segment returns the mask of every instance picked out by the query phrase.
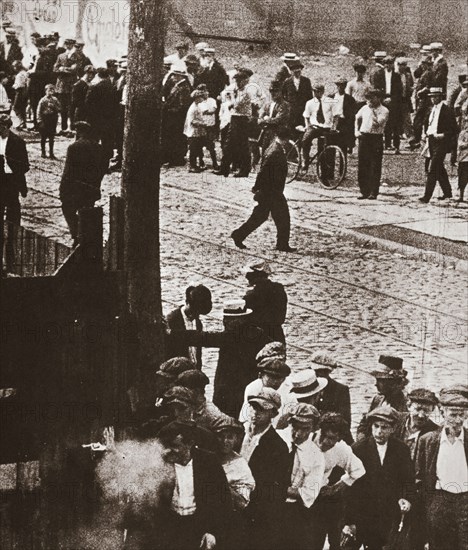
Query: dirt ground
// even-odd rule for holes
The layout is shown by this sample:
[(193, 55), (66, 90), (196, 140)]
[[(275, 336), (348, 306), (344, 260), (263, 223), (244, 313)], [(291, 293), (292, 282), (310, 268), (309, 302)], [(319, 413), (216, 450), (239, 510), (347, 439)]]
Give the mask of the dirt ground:
[[(225, 300), (243, 297), (247, 287), (239, 268), (262, 257), (268, 259), (273, 269), (273, 279), (285, 284), (289, 298), (288, 318), (285, 328), (289, 345), (289, 361), (294, 369), (306, 368), (310, 354), (320, 349), (331, 353), (346, 366), (335, 373), (337, 379), (350, 385), (354, 423), (367, 408), (374, 392), (373, 379), (369, 374), (381, 353), (402, 356), (409, 374), (411, 387), (427, 386), (437, 391), (446, 384), (467, 381), (467, 312), (468, 295), (464, 274), (443, 265), (429, 264), (422, 258), (409, 258), (404, 255), (378, 250), (338, 235), (333, 229), (317, 231), (317, 223), (327, 224), (322, 206), (331, 199), (320, 195), (315, 184), (298, 180), (287, 189), (292, 219), (293, 245), (298, 247), (298, 253), (290, 255), (274, 251), (274, 226), (270, 221), (247, 241), (248, 250), (241, 251), (235, 248), (229, 238), (231, 231), (245, 219), (252, 207), (250, 188), (254, 181), (219, 178), (208, 172), (191, 175), (184, 168), (161, 172), (161, 238), (162, 288), (165, 312), (183, 300), (185, 287), (192, 281), (202, 282), (212, 289), (214, 308), (206, 323), (209, 328), (221, 328), (222, 305)], [(70, 242), (58, 199), (59, 182), (68, 139), (57, 139), (57, 161), (40, 159), (37, 135), (29, 133), (27, 137), (32, 169), (28, 179), (31, 191), (23, 205), (23, 224), (41, 233), (66, 243)], [(385, 155), (383, 179), (389, 204), (412, 199), (419, 194), (424, 183), (423, 161), (416, 152), (399, 156)], [(305, 57), (305, 75), (330, 83), (338, 75), (352, 76), (353, 57)], [(256, 71), (256, 80), (267, 90), (269, 81), (281, 64), (268, 56), (253, 56), (241, 62)], [(350, 193), (340, 200), (342, 215), (359, 217), (359, 211), (354, 199), (356, 158), (352, 156), (347, 183)], [(120, 194), (120, 175), (115, 173), (104, 178), (101, 204), (105, 209), (105, 224), (108, 224), (107, 208), (110, 194)], [(215, 375), (217, 350), (204, 350), (205, 368), (210, 377)], [(449, 55), (451, 83), (456, 81), (460, 59)], [(234, 61), (221, 59), (229, 70)], [(466, 208), (458, 212), (466, 217)]]

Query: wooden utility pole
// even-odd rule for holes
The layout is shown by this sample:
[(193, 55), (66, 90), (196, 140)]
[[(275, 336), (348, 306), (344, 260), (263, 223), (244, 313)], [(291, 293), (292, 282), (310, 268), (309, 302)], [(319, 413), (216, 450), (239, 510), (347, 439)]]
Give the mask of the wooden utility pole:
[(143, 405), (152, 399), (152, 373), (149, 367), (163, 358), (163, 333), (160, 270), (159, 220), (160, 145), (162, 64), (164, 53), (164, 39), (166, 31), (166, 0), (130, 0), (130, 15), (128, 69), (128, 101), (126, 114), (122, 179), (122, 195), (125, 205), (124, 269), (127, 279), (127, 296), (130, 315), (135, 325), (133, 333), (138, 341), (136, 348), (138, 357), (129, 357), (129, 376), (136, 392), (138, 404)]

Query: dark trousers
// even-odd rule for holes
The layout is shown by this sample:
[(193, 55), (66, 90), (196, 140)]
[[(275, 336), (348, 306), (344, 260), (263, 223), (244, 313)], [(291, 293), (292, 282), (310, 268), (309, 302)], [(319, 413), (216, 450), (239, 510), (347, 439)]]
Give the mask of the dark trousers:
[(102, 123), (97, 121), (92, 123), (93, 136), (96, 141), (101, 144), (102, 148), (104, 166), (106, 170), (109, 168), (109, 164), (110, 160), (113, 156), (114, 146), (114, 130), (113, 126), (108, 123)]
[(65, 219), (69, 228), (69, 230), (75, 245), (78, 237), (78, 213), (79, 209), (87, 207), (94, 207), (94, 201), (82, 201), (78, 203), (73, 201), (67, 202), (62, 202), (62, 211)]
[(287, 201), (283, 194), (267, 195), (260, 193), (258, 197), (258, 203), (254, 208), (250, 217), (243, 225), (233, 232), (234, 237), (242, 241), (264, 223), (269, 218), (270, 212), (277, 229), (277, 247), (286, 247), (289, 245), (290, 229), (290, 216)]
[(416, 109), (413, 121), (413, 137), (410, 143), (419, 143), (421, 140), (424, 122), (427, 117), (431, 107), (426, 101), (419, 103)]
[(221, 170), (225, 176), (228, 176), (233, 163), (236, 165), (240, 173), (244, 176), (248, 176), (251, 167), (249, 143), (248, 139), (249, 137), (248, 117), (240, 116), (233, 116), (227, 132), (225, 147), (223, 153), (223, 157), (221, 161)]
[(286, 503), (284, 507), (284, 519), (281, 526), (284, 541), (281, 548), (295, 550), (311, 550), (312, 546), (312, 529), (310, 509), (305, 508), (302, 503)]
[(204, 137), (192, 137), (188, 139), (189, 153), (189, 163), (191, 168), (197, 168), (197, 161), (199, 158), (203, 158), (203, 145)]
[(468, 492), (455, 494), (444, 491), (436, 491), (429, 496), (426, 505), (426, 522), (428, 529), (428, 535), (431, 550), (466, 550), (468, 547)]
[(62, 131), (66, 131), (68, 128), (68, 119), (71, 122), (72, 117), (71, 112), (71, 93), (59, 93), (61, 94), (56, 94), (59, 100), (60, 104), (61, 123), (61, 127)]
[[(444, 163), (446, 152), (444, 149), (440, 148), (433, 151), (430, 158), (426, 180), (426, 184), (424, 196), (425, 200), (430, 200), (433, 194), (437, 182), (438, 182), (444, 195), (448, 197), (452, 197), (452, 191), (447, 172)], [(429, 136), (429, 148), (432, 149), (431, 142), (432, 138)]]
[(364, 134), (359, 137), (358, 160), (358, 181), (360, 190), (363, 196), (367, 197), (370, 195), (377, 196), (379, 192), (382, 168), (383, 152), (383, 136), (379, 134)]
[(20, 125), (26, 125), (26, 112), (28, 100), (28, 95), (27, 88), (18, 88), (16, 91), (14, 100), (13, 107), (14, 112), (20, 121)]
[(458, 169), (458, 186), (460, 193), (460, 198), (463, 200), (465, 188), (466, 188), (468, 181), (468, 161), (463, 161), (465, 162), (459, 162)]
[(310, 547), (310, 550), (322, 550), (324, 546), (327, 535), (330, 547), (330, 550), (339, 550), (340, 546), (341, 533), (342, 505), (342, 500), (341, 495), (336, 495), (328, 497), (319, 496), (311, 509), (311, 520), (313, 535), (313, 542)]
[(386, 125), (384, 134), (385, 138), (385, 147), (387, 148), (391, 147), (392, 143), (397, 151), (400, 147), (401, 121), (401, 112), (400, 114), (401, 104), (394, 105), (390, 104), (388, 105), (389, 113), (389, 117)]
[(164, 111), (162, 119), (162, 129), (161, 142), (162, 146), (163, 162), (168, 162), (174, 165), (185, 165), (185, 156), (187, 152), (187, 139), (183, 132), (185, 121), (187, 111), (185, 109), (180, 111)]
[[(304, 161), (305, 166), (308, 166), (310, 157), (310, 151), (312, 144), (313, 140), (322, 136), (329, 134), (329, 130), (324, 128), (316, 127), (309, 127), (305, 132), (301, 143)], [(318, 153), (324, 145), (324, 141), (319, 141), (318, 148)]]
[[(4, 246), (5, 248), (5, 257), (7, 270), (11, 268), (14, 264), (15, 258), (15, 248), (16, 232), (21, 220), (21, 210), (18, 193), (13, 185), (10, 181), (11, 175), (0, 174), (0, 209), (2, 222), (0, 234), (0, 243), (1, 265), (3, 270)], [(4, 237), (4, 227), (6, 223), (6, 241)]]

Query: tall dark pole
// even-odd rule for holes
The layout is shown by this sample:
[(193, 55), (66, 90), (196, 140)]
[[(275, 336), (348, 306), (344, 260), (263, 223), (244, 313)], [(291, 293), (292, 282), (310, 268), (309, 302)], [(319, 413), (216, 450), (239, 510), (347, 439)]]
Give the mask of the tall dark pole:
[(125, 223), (124, 268), (127, 278), (127, 296), (130, 314), (135, 322), (136, 335), (138, 342), (138, 357), (129, 358), (130, 375), (137, 391), (138, 404), (142, 405), (151, 400), (151, 372), (148, 368), (163, 357), (163, 334), (160, 271), (159, 214), (160, 148), (162, 63), (164, 54), (164, 40), (166, 28), (166, 11), (165, 0), (130, 0), (129, 50), (128, 59), (128, 101), (126, 114), (122, 179), (122, 194), (125, 204)]

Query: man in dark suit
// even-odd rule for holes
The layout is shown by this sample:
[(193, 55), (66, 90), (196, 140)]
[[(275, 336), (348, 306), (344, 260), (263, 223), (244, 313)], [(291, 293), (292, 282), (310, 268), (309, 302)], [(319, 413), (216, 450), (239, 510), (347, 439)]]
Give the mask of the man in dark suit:
[(349, 428), (351, 425), (351, 415), (350, 392), (349, 387), (336, 381), (331, 375), (334, 369), (340, 366), (338, 362), (331, 357), (323, 353), (319, 352), (312, 357), (312, 367), (315, 371), (317, 377), (328, 379), (328, 383), (321, 393), (315, 405), (321, 414), (328, 412), (338, 413), (345, 419), (348, 425), (348, 432), (344, 438), (344, 440), (347, 444), (352, 445), (353, 441)]
[(442, 428), (422, 436), (419, 443), (416, 471), (416, 476), (419, 492), (424, 502), (426, 519), (426, 538), (432, 550), (462, 550), (468, 548), (468, 430), (463, 427), (468, 415), (468, 386), (460, 384), (440, 390), (439, 399), (444, 422)]
[(290, 230), (290, 217), (287, 202), (284, 196), (284, 190), (288, 168), (285, 148), (288, 144), (289, 128), (279, 127), (276, 130), (276, 138), (265, 153), (253, 189), (254, 199), (257, 203), (249, 219), (241, 226), (232, 232), (231, 236), (236, 246), (242, 249), (248, 248), (242, 243), (246, 238), (266, 221), (271, 212), (272, 217), (277, 229), (277, 239), (276, 250), (294, 253), (296, 249), (291, 248), (289, 244)]
[(114, 88), (108, 74), (108, 70), (100, 67), (97, 71), (97, 82), (90, 86), (86, 96), (85, 105), (87, 121), (91, 126), (96, 139), (101, 142), (104, 157), (106, 164), (106, 171), (109, 167), (109, 161), (113, 157), (114, 135), (118, 113)]
[(352, 485), (345, 499), (345, 525), (343, 532), (348, 535), (355, 535), (358, 545), (363, 544), (367, 550), (382, 550), (388, 542), (391, 529), (400, 523), (402, 513), (407, 514), (411, 508), (411, 501), (414, 497), (414, 470), (409, 449), (405, 444), (391, 436), (395, 424), (399, 418), (397, 411), (387, 406), (375, 408), (368, 416), (371, 423), (372, 435), (354, 445), (353, 452), (363, 463), (366, 473)]
[(448, 66), (447, 62), (443, 56), (443, 47), (442, 43), (438, 42), (434, 42), (430, 44), (433, 63), (432, 67), (433, 75), (433, 87), (441, 87), (443, 90), (443, 99), (445, 99), (447, 95), (448, 73)]
[(395, 154), (399, 154), (400, 144), (400, 113), (402, 101), (402, 82), (399, 74), (394, 69), (394, 65), (395, 61), (393, 57), (388, 56), (383, 59), (384, 67), (374, 74), (374, 82), (376, 89), (379, 89), (384, 95), (383, 105), (389, 109), (389, 117), (385, 129), (385, 149), (391, 150), (392, 142), (395, 150)]
[(16, 61), (22, 61), (23, 57), (22, 49), (19, 44), (19, 42), (14, 29), (6, 29), (5, 33), (6, 35), (6, 42), (0, 44), (0, 70), (10, 75), (13, 74), (13, 63)]
[(200, 315), (205, 315), (209, 314), (212, 308), (212, 298), (210, 290), (205, 285), (198, 285), (196, 286), (189, 286), (186, 290), (185, 305), (182, 306), (172, 311), (166, 316), (166, 320), (168, 332), (166, 343), (166, 358), (169, 359), (175, 357), (188, 357), (198, 369), (202, 369), (202, 351), (201, 346), (191, 347), (183, 337), (187, 330), (195, 330), (200, 333), (203, 331), (203, 325), (200, 319)]
[[(129, 549), (142, 548), (156, 550), (192, 550), (196, 548), (203, 550), (212, 550), (223, 547), (224, 538), (229, 525), (232, 509), (229, 486), (222, 466), (215, 454), (200, 449), (195, 446), (194, 426), (187, 422), (172, 422), (158, 432), (156, 441), (162, 446), (162, 452), (155, 443), (155, 453), (161, 452), (162, 461), (161, 470), (164, 480), (161, 484), (159, 494), (149, 495), (151, 500), (144, 502), (134, 502), (128, 506), (124, 523), (128, 533), (124, 548)], [(152, 438), (156, 434), (149, 434)]]
[(291, 479), (291, 462), (287, 445), (273, 428), (270, 421), (278, 415), (281, 404), (281, 398), (277, 392), (271, 388), (264, 387), (254, 395), (248, 397), (250, 408), (250, 421), (246, 423), (246, 434), (242, 443), (241, 454), (248, 463), (255, 481), (255, 488), (251, 495), (250, 502), (245, 511), (249, 524), (249, 548), (257, 550), (283, 550), (281, 531), (285, 502)]
[(335, 104), (333, 110), (334, 117), (333, 120), (333, 127), (339, 134), (333, 137), (331, 143), (339, 146), (342, 150), (346, 158), (349, 151), (353, 150), (355, 140), (354, 136), (355, 116), (357, 111), (356, 102), (352, 96), (346, 93), (347, 80), (344, 78), (340, 78), (335, 81), (337, 92), (334, 96)]
[(299, 61), (295, 62), (290, 64), (291, 76), (284, 81), (283, 88), (283, 97), (290, 105), (290, 126), (293, 130), (296, 126), (304, 124), (303, 114), (306, 103), (313, 97), (311, 82), (309, 78), (302, 76), (302, 70), (305, 66)]
[(74, 123), (80, 121), (86, 121), (86, 110), (85, 106), (87, 93), (88, 93), (91, 81), (94, 79), (96, 72), (92, 65), (89, 65), (84, 68), (84, 73), (80, 79), (73, 86), (71, 100), (71, 114), (72, 128), (74, 128)]
[(21, 217), (21, 210), (19, 198), (19, 193), (23, 198), (27, 196), (27, 188), (25, 175), (29, 170), (29, 161), (25, 141), (15, 133), (11, 132), (12, 120), (8, 114), (0, 114), (0, 198), (1, 220), (0, 242), (2, 273), (3, 269), (4, 222), (7, 222), (6, 263), (7, 269), (14, 263), (14, 244), (16, 227), (20, 225)]
[(244, 298), (247, 308), (252, 310), (252, 322), (263, 330), (268, 337), (273, 341), (285, 343), (285, 337), (282, 326), (285, 321), (287, 312), (287, 295), (283, 285), (281, 283), (272, 281), (269, 277), (271, 271), (266, 261), (261, 263), (248, 266), (243, 270), (251, 288), (247, 292)]
[(281, 59), (283, 61), (283, 65), (276, 74), (274, 80), (282, 83), (286, 80), (291, 76), (291, 66), (295, 64), (301, 60), (296, 53), (288, 53), (284, 53)]
[(85, 207), (93, 207), (95, 202), (101, 198), (100, 186), (106, 169), (101, 146), (92, 139), (92, 130), (89, 124), (85, 122), (77, 122), (76, 127), (76, 141), (68, 147), (65, 163), (60, 185), (60, 197), (62, 204), (62, 211), (69, 228), (75, 247), (77, 243), (78, 231), (78, 210)]
[(424, 56), (421, 60), (419, 65), (414, 74), (418, 80), (415, 87), (416, 108), (413, 120), (413, 138), (409, 141), (408, 148), (412, 150), (419, 148), (422, 135), (423, 127), (425, 121), (431, 108), (431, 102), (427, 95), (429, 90), (433, 85), (432, 60), (431, 56)]
[(58, 55), (53, 69), (57, 76), (56, 89), (56, 93), (61, 105), (61, 134), (65, 136), (68, 129), (68, 119), (70, 118), (71, 100), (71, 95), (73, 86), (77, 78), (77, 64), (73, 49), (75, 44), (75, 39), (66, 39), (64, 43), (66, 51)]
[(270, 85), (270, 89), (271, 101), (265, 104), (260, 114), (259, 124), (263, 131), (262, 146), (263, 151), (267, 149), (276, 136), (275, 129), (281, 126), (284, 127), (288, 127), (290, 123), (290, 104), (284, 100), (282, 92), (282, 84), (277, 81), (273, 81)]
[(439, 200), (447, 199), (452, 197), (452, 191), (447, 172), (444, 163), (446, 154), (452, 150), (457, 136), (458, 130), (456, 119), (454, 114), (450, 108), (442, 102), (444, 95), (443, 87), (433, 87), (429, 89), (428, 96), (431, 100), (433, 105), (424, 126), (427, 141), (426, 144), (426, 156), (429, 160), (426, 179), (425, 195), (418, 200), (423, 203), (428, 203), (432, 197), (437, 182), (438, 181), (443, 193)]
[(215, 48), (205, 48), (205, 60), (206, 64), (201, 72), (198, 76), (198, 84), (203, 83), (207, 86), (211, 98), (217, 99), (226, 86), (229, 84), (229, 78), (224, 68), (215, 57)]

